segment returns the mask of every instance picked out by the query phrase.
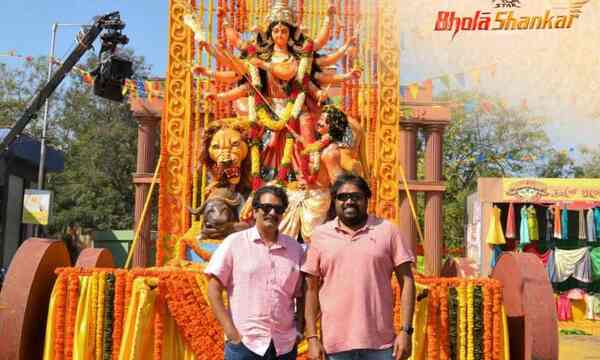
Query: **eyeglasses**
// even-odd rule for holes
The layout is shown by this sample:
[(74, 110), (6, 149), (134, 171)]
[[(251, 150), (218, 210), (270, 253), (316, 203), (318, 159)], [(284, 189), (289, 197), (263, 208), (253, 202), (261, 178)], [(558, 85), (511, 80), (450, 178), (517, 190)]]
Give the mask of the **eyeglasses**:
[(276, 214), (281, 215), (285, 212), (286, 208), (285, 207), (281, 205), (265, 204), (257, 204), (253, 209), (260, 210), (265, 214), (269, 214), (272, 210), (274, 210)]
[(363, 193), (359, 192), (352, 192), (350, 193), (339, 193), (335, 195), (336, 200), (343, 202), (347, 201), (347, 200), (351, 199), (355, 202), (363, 200), (365, 197)]

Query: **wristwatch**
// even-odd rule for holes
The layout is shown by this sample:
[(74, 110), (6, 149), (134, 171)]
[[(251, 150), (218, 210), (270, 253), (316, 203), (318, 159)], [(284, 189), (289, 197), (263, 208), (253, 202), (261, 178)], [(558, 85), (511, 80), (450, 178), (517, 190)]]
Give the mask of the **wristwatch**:
[(412, 326), (408, 325), (406, 326), (402, 326), (400, 327), (400, 331), (403, 331), (409, 335), (412, 335), (414, 331), (414, 328)]

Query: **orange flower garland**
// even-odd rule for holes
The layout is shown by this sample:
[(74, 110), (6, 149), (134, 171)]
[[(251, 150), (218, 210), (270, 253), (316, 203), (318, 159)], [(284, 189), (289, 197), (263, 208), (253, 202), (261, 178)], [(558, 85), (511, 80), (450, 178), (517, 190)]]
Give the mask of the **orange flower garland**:
[(65, 320), (65, 341), (64, 354), (66, 360), (71, 360), (73, 356), (73, 343), (74, 339), (75, 325), (78, 301), (79, 285), (79, 277), (76, 272), (68, 273), (67, 304), (67, 310)]
[(126, 271), (117, 271), (115, 274), (115, 286), (113, 310), (114, 316), (112, 339), (113, 345), (112, 360), (118, 360), (118, 355), (120, 351), (124, 320), (124, 306), (126, 275)]
[(428, 359), (437, 360), (439, 359), (438, 353), (439, 351), (439, 345), (438, 341), (439, 337), (437, 333), (438, 325), (438, 320), (437, 316), (438, 308), (438, 286), (434, 283), (429, 284), (428, 298), (429, 296), (428, 305), (428, 312), (426, 333), (427, 335), (427, 349)]
[(492, 298), (492, 290), (490, 282), (483, 282), (483, 296), (484, 300), (483, 305), (484, 332), (483, 339), (483, 350), (484, 360), (492, 360), (492, 348), (493, 344), (492, 331), (492, 307), (493, 305), (491, 300)]
[(64, 357), (65, 333), (66, 305), (67, 307), (67, 274), (63, 272), (58, 275), (56, 287), (57, 286), (56, 314), (55, 326), (54, 331), (55, 331), (54, 348), (54, 360), (62, 360)]
[(439, 293), (439, 297), (438, 297), (440, 309), (440, 324), (439, 328), (440, 332), (440, 360), (446, 360), (450, 358), (450, 354), (448, 313), (448, 286), (449, 282), (444, 279), (440, 282)]
[(195, 291), (198, 290), (196, 285), (189, 286), (195, 283), (194, 274), (187, 272), (174, 272), (162, 274), (159, 285), (161, 287), (160, 292), (164, 297), (170, 312), (189, 347), (196, 355), (199, 360), (208, 360), (221, 357), (223, 356), (223, 337), (218, 324), (214, 318), (210, 309), (202, 296), (196, 296)]
[(501, 360), (501, 350), (503, 346), (502, 333), (502, 315), (501, 311), (502, 303), (502, 290), (500, 284), (493, 284), (493, 303), (492, 307), (493, 317), (493, 323), (492, 327), (493, 331), (493, 360)]

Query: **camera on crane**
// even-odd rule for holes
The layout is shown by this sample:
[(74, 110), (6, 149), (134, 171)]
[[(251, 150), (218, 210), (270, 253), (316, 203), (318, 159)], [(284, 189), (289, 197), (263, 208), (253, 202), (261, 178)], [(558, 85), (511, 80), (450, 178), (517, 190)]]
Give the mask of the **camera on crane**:
[(99, 55), (100, 63), (96, 69), (91, 72), (94, 77), (93, 91), (95, 95), (108, 99), (121, 102), (124, 98), (122, 90), (126, 80), (133, 76), (132, 62), (127, 58), (116, 53), (119, 45), (126, 45), (129, 41), (128, 37), (121, 32), (125, 25), (120, 19), (118, 13), (103, 22), (103, 27), (109, 31), (101, 35), (101, 39), (102, 43)]

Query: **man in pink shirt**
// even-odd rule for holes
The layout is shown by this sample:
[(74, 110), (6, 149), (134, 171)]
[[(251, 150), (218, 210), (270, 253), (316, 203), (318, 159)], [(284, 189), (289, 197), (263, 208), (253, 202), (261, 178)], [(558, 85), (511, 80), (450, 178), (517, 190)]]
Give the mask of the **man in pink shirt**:
[[(296, 343), (299, 333), (296, 326), (295, 309), (301, 308), (295, 304), (295, 299), (301, 295), (301, 278), (300, 268), (304, 254), (301, 245), (295, 240), (278, 232), (278, 226), (287, 207), (288, 201), (285, 191), (278, 187), (266, 186), (257, 191), (252, 202), (254, 218), (256, 223), (255, 227), (228, 236), (214, 253), (204, 272), (209, 276), (208, 289), (208, 300), (216, 317), (223, 328), (226, 338), (224, 360), (244, 360), (265, 359), (292, 360), (296, 359)], [(227, 291), (229, 302), (229, 308), (225, 307), (222, 295), (223, 290)]]
[[(306, 335), (309, 345), (309, 360), (319, 360), (324, 352), (329, 360), (370, 360), (407, 359), (411, 353), (412, 322), (414, 307), (414, 281), (411, 269), (414, 257), (396, 226), (386, 221), (367, 214), (367, 204), (371, 194), (368, 184), (363, 178), (353, 175), (341, 175), (332, 186), (332, 198), (335, 202), (336, 219), (315, 228), (302, 270), (307, 276), (307, 289), (305, 297)], [(402, 329), (398, 335), (394, 334), (393, 313), (393, 299), (391, 279), (394, 272), (402, 290), (401, 307)], [(322, 343), (317, 334), (316, 323), (320, 307), (322, 315)]]

